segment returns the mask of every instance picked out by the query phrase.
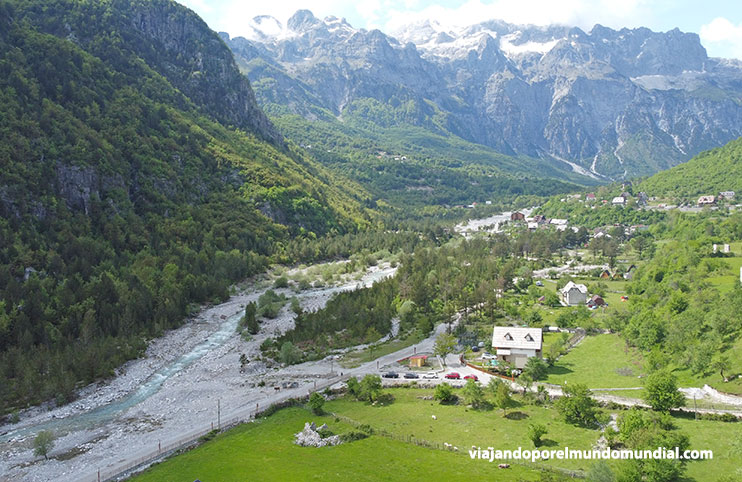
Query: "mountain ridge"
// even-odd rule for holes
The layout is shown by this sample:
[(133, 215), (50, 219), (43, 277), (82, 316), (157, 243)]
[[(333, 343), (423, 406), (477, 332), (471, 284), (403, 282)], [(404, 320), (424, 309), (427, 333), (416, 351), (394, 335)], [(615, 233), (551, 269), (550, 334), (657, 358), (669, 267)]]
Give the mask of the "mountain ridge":
[[(524, 27), (491, 20), (455, 31), (435, 28), (428, 22), (398, 38), (376, 30), (355, 29), (343, 19), (330, 17), (320, 20), (307, 11), (300, 11), (286, 24), (262, 16), (260, 25), (251, 22), (252, 34), (246, 38), (221, 36), (235, 53), (238, 63), (252, 80), (261, 106), (277, 103), (298, 114), (310, 117), (320, 109), (342, 120), (348, 107), (358, 100), (375, 99), (394, 111), (401, 103), (432, 104), (440, 111), (439, 128), (468, 141), (488, 146), (506, 155), (538, 158), (553, 163), (568, 161), (594, 176), (608, 180), (650, 174), (685, 161), (701, 151), (721, 145), (742, 134), (742, 63), (708, 57), (697, 35), (674, 29), (660, 34), (645, 28), (614, 30), (597, 24), (588, 34), (576, 27)], [(431, 113), (418, 112), (404, 122), (429, 128)], [(273, 71), (254, 67), (260, 62)], [(302, 26), (294, 31), (288, 24)], [(271, 82), (280, 74), (281, 82)]]

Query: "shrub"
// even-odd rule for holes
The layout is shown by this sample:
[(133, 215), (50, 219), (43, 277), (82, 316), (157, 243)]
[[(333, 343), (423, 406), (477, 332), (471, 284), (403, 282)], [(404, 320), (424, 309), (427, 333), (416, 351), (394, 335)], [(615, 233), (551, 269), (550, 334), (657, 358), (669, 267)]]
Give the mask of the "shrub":
[(323, 409), (325, 401), (324, 397), (318, 392), (313, 392), (310, 397), (308, 403), (309, 407), (315, 415), (320, 415), (324, 413)]
[(340, 438), (343, 443), (347, 443), (368, 438), (369, 436), (368, 434), (361, 431), (350, 431), (352, 432), (345, 433), (340, 435)]
[(438, 401), (442, 404), (451, 404), (456, 402), (457, 396), (453, 392), (453, 390), (450, 384), (444, 382), (436, 386), (433, 398)]

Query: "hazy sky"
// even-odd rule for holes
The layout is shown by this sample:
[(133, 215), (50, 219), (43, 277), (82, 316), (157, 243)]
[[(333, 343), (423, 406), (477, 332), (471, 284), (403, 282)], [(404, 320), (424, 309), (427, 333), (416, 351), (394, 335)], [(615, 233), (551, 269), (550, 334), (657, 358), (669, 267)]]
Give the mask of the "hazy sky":
[(298, 9), (309, 9), (318, 17), (333, 15), (346, 18), (355, 28), (378, 28), (388, 33), (402, 25), (421, 19), (432, 19), (448, 26), (464, 26), (495, 18), (514, 23), (542, 25), (556, 23), (580, 27), (587, 31), (596, 23), (614, 28), (646, 26), (656, 31), (665, 31), (677, 27), (684, 31), (698, 33), (710, 56), (742, 58), (742, 0), (442, 0), (436, 1), (414, 0), (358, 0), (354, 2), (335, 0), (271, 0), (267, 1), (235, 0), (177, 0), (198, 13), (214, 30), (227, 32), (233, 36), (242, 35), (246, 21), (257, 15), (271, 15), (284, 22)]

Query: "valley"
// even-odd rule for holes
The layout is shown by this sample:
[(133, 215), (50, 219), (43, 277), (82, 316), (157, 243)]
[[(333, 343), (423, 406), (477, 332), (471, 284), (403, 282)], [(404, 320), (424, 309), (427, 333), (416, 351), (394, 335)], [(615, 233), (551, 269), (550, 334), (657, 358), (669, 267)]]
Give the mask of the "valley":
[[(742, 217), (742, 62), (710, 55), (719, 19), (688, 32), (612, 22), (523, 24), (495, 16), (468, 15), (460, 26), (434, 20), (435, 8), (377, 26), (370, 15), (348, 19), (303, 9), (279, 17), (237, 15), (259, 8), (252, 3), (157, 0), (0, 0), (0, 482), (152, 480), (453, 480), (473, 478), (545, 482), (732, 482), (742, 475)], [(214, 15), (233, 12), (225, 33)], [(421, 9), (417, 1), (398, 8)]]

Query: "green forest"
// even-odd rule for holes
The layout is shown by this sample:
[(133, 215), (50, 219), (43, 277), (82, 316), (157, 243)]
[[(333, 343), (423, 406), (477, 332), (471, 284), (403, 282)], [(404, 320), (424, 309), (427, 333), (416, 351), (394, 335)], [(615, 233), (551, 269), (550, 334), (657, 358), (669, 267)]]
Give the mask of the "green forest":
[[(301, 240), (354, 232), (375, 222), (376, 214), (364, 207), (369, 196), (353, 182), (339, 181), (332, 173), (279, 141), (265, 142), (266, 132), (248, 132), (224, 118), (217, 100), (188, 95), (182, 77), (185, 65), (172, 65), (159, 41), (128, 27), (128, 22), (144, 9), (157, 5), (173, 16), (192, 14), (170, 2), (0, 1), (0, 295), (0, 396), (4, 412), (46, 400), (69, 401), (76, 387), (109, 375), (126, 360), (140, 355), (148, 340), (181, 323), (200, 303), (226, 300), (232, 283), (263, 271), (270, 262), (333, 256), (350, 248), (326, 251), (304, 249)], [(224, 65), (210, 65), (214, 72), (202, 72), (219, 90), (242, 87), (219, 85), (216, 76), (231, 67), (241, 79), (229, 55)], [(230, 54), (215, 34), (198, 19), (194, 35), (214, 42)]]

